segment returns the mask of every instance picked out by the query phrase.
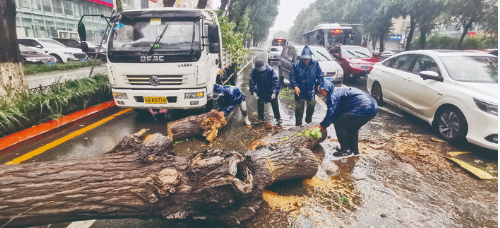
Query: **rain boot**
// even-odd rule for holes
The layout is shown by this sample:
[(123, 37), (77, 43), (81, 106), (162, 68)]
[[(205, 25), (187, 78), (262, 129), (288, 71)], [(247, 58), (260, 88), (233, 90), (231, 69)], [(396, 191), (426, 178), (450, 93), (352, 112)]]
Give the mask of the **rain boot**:
[(248, 116), (245, 116), (244, 118), (246, 126), (247, 125), (251, 125), (251, 121), (250, 123)]

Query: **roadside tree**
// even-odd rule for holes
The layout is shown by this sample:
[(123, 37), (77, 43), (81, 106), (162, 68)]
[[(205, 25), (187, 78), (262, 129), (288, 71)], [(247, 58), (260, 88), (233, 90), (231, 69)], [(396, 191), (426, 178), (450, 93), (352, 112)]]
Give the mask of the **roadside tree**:
[(0, 98), (5, 99), (8, 97), (12, 97), (18, 94), (28, 93), (28, 88), (20, 58), (19, 47), (17, 41), (16, 26), (15, 22), (16, 12), (15, 4), (14, 0), (0, 0), (0, 32), (0, 55)]

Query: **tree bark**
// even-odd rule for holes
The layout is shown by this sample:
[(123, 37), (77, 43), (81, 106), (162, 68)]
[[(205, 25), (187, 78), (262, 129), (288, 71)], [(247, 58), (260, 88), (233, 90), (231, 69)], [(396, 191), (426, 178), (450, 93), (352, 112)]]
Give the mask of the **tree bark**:
[(235, 226), (252, 217), (262, 202), (262, 190), (277, 181), (299, 178), (312, 178), (318, 170), (318, 162), (310, 149), (326, 138), (326, 131), (321, 139), (296, 135), (291, 131), (281, 132), (290, 139), (281, 140), (284, 136), (277, 135), (253, 144), (254, 148), (246, 154), (220, 149), (209, 149), (185, 158), (171, 155), (172, 141), (167, 137), (160, 134), (146, 135), (142, 131), (126, 137), (111, 151), (101, 156), (82, 160), (62, 161), (13, 165), (0, 165), (0, 225), (13, 226), (29, 226), (78, 220), (124, 218), (150, 218), (181, 219), (192, 217), (218, 222), (228, 226)]
[(414, 32), (416, 25), (416, 19), (412, 16), (410, 16), (410, 30), (406, 39), (406, 42), (405, 51), (409, 51), (411, 48), (411, 44), (413, 37)]
[(209, 112), (199, 115), (195, 115), (191, 116), (178, 120), (167, 123), (167, 132), (169, 137), (174, 141), (182, 140), (188, 138), (199, 135), (205, 136), (207, 140), (211, 142), (217, 135), (219, 130), (222, 126), (226, 124), (225, 117), (220, 117), (216, 109)]
[(420, 47), (421, 50), (424, 50), (426, 45), (426, 37), (427, 31), (423, 29), (420, 30), (420, 35), (419, 39)]
[(122, 2), (121, 0), (116, 0), (116, 8), (118, 13), (122, 12), (123, 11), (123, 7)]
[(379, 54), (381, 54), (384, 50), (384, 44), (385, 32), (384, 34), (381, 30), (379, 36), (380, 43), (379, 50)]
[(464, 39), (472, 25), (473, 21), (471, 18), (470, 20), (467, 21), (469, 22), (464, 23), (464, 31), (462, 33), (457, 45), (457, 49), (461, 49), (461, 46)]
[(16, 12), (14, 0), (0, 0), (0, 32), (0, 57), (0, 98), (4, 99), (15, 96), (17, 94), (28, 92), (28, 88), (23, 71), (22, 65), (20, 63), (20, 58), (19, 47), (17, 42), (16, 21)]

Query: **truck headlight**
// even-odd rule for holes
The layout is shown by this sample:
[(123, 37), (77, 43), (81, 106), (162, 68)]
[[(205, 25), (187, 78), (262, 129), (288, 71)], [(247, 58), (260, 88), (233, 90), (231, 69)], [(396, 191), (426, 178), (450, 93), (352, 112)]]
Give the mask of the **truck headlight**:
[(128, 98), (126, 93), (118, 93), (114, 92), (113, 95), (115, 99), (126, 99)]
[(204, 96), (204, 92), (199, 92), (195, 93), (185, 93), (185, 95), (184, 99), (196, 99), (203, 98)]
[(480, 99), (473, 98), (474, 101), (478, 108), (483, 111), (494, 115), (497, 116), (498, 116), (498, 104), (496, 104), (484, 101), (478, 100)]

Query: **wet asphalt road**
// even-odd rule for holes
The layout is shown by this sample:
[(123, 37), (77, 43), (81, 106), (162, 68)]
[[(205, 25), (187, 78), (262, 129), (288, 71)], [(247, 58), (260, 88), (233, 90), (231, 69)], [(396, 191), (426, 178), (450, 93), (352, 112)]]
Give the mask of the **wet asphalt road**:
[[(470, 144), (452, 145), (441, 141), (432, 128), (425, 122), (386, 104), (380, 110), (378, 115), (360, 130), (360, 157), (336, 158), (331, 155), (338, 145), (333, 126), (328, 128), (329, 139), (313, 149), (321, 163), (318, 173), (311, 181), (294, 180), (275, 184), (267, 190), (278, 194), (278, 198), (266, 200), (257, 214), (247, 225), (253, 227), (474, 227), (498, 227), (498, 180), (484, 181), (479, 180), (444, 158), (451, 151), (470, 152), (456, 157), (482, 169), (497, 177), (497, 153)], [(145, 128), (149, 129), (149, 133), (166, 133), (166, 119), (161, 117), (156, 121), (149, 116), (130, 111), (92, 130), (78, 136), (27, 161), (36, 162), (85, 158), (101, 154), (113, 148), (123, 137)], [(239, 111), (234, 111), (228, 118), (228, 125), (223, 128), (218, 141), (214, 142), (214, 147), (224, 147), (244, 152), (251, 142), (267, 134), (257, 124), (250, 129), (244, 126)], [(6, 162), (122, 110), (115, 108), (105, 113), (76, 123), (59, 131), (16, 147), (0, 155), (0, 162)], [(165, 222), (159, 219), (123, 219), (119, 220), (97, 220), (90, 227), (94, 228), (115, 227), (173, 227), (218, 226), (198, 221)], [(280, 108), (284, 128), (292, 126), (294, 121), (293, 95), (291, 91), (280, 97)], [(246, 93), (251, 121), (255, 123), (257, 114), (256, 101), (249, 95), (248, 84), (250, 68), (244, 69), (236, 84)], [(179, 156), (187, 156), (207, 146), (201, 139), (178, 143), (174, 151)], [(313, 123), (319, 123), (326, 114), (326, 108), (318, 104), (313, 117)], [(355, 82), (346, 84), (366, 91), (366, 79), (362, 78)], [(190, 111), (176, 111), (171, 114), (174, 119), (197, 113)], [(267, 103), (265, 120), (275, 124), (271, 108)], [(292, 201), (296, 207), (286, 208), (277, 201)], [(69, 223), (51, 225), (50, 227), (66, 227)], [(288, 87), (289, 83), (286, 79), (282, 85), (282, 90)], [(277, 71), (277, 63), (269, 63)], [(261, 57), (266, 58), (264, 52)]]

